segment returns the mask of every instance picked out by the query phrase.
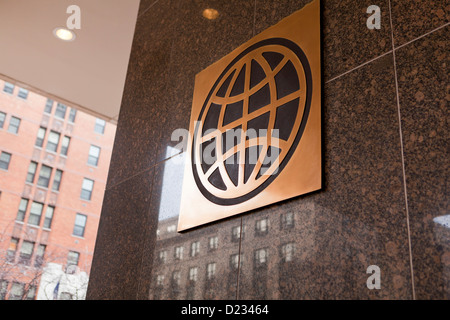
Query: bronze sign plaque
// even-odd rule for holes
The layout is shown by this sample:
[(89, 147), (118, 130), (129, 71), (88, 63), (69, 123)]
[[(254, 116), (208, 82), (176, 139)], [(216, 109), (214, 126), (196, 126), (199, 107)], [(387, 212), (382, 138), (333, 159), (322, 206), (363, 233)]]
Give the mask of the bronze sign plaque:
[(190, 136), (188, 144), (178, 227), (179, 232), (204, 224), (317, 190), (321, 189), (321, 78), (320, 55), (320, 2), (316, 0), (255, 37), (201, 72), (196, 76), (189, 132)]

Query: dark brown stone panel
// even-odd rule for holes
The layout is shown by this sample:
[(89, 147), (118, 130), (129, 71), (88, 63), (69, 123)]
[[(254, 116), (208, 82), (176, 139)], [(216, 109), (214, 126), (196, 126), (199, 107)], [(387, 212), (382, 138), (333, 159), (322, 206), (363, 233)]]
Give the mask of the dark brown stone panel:
[[(341, 74), (391, 50), (391, 43), (388, 0), (374, 2), (370, 0), (345, 0), (341, 1), (321, 0), (321, 11), (323, 66), (324, 82)], [(311, 0), (290, 0), (276, 1), (256, 0), (255, 32), (258, 33), (275, 24), (287, 16), (304, 7)], [(367, 19), (370, 15), (366, 13), (368, 7), (374, 4), (379, 5), (382, 14), (380, 30), (368, 30), (366, 23)]]
[[(243, 222), (248, 231), (241, 244), (245, 262), (240, 273), (239, 298), (286, 299), (412, 299), (407, 226), (402, 170), (402, 164), (392, 55), (388, 55), (325, 85), (323, 105), (324, 140), (323, 149), (324, 183), (322, 190), (253, 212), (244, 217)], [(366, 283), (369, 276), (366, 271), (370, 265), (377, 265), (381, 271), (381, 289), (368, 290)], [(258, 234), (258, 221), (266, 217), (270, 223), (267, 234)], [(257, 250), (267, 248), (267, 262), (260, 263)], [(293, 226), (284, 226), (285, 214), (293, 214)]]
[(407, 0), (391, 0), (393, 29), (395, 44), (397, 46), (401, 45), (437, 28), (440, 27), (449, 22), (450, 5), (447, 0), (435, 0), (431, 1), (427, 0), (417, 0), (413, 1)]
[(449, 99), (449, 86), (448, 67), (450, 63), (448, 52), (448, 36), (450, 27), (448, 26), (395, 51), (399, 82), (399, 97), (401, 113), (408, 201), (411, 226), (411, 236), (416, 295), (418, 299), (450, 299), (450, 228), (448, 179), (449, 175), (449, 126), (448, 121)]
[(97, 237), (87, 295), (87, 299), (94, 300), (107, 300), (136, 299), (140, 298), (139, 293), (146, 284), (145, 279), (141, 275), (144, 248), (144, 244), (155, 243), (156, 239), (156, 228), (155, 217), (149, 213), (152, 185), (153, 170), (149, 170), (106, 190)]
[(154, 165), (157, 161), (156, 155), (160, 146), (159, 142), (166, 120), (165, 109), (171, 98), (167, 94), (167, 80), (171, 63), (170, 54), (173, 40), (176, 34), (178, 20), (178, 7), (181, 2), (174, 0), (161, 0), (156, 3), (148, 10), (141, 14), (137, 20), (122, 101), (114, 147), (108, 179), (108, 188), (133, 175), (147, 169)]

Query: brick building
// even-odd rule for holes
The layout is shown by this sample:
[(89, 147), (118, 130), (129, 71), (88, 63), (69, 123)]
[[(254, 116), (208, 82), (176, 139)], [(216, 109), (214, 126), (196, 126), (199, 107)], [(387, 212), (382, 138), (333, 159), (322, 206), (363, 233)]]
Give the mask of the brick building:
[[(116, 127), (115, 124), (107, 122), (38, 94), (4, 81), (0, 80), (0, 299), (35, 299), (39, 288), (40, 278), (47, 263), (59, 264), (69, 274), (85, 273), (89, 274), (94, 248)], [(59, 291), (58, 298), (72, 298)]]

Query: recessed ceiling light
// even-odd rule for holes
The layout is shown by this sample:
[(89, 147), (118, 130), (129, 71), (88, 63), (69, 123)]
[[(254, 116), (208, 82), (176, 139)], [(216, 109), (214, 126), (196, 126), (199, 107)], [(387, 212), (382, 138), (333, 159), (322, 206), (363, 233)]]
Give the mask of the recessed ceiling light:
[(208, 8), (203, 11), (203, 17), (204, 17), (210, 20), (216, 19), (218, 17), (219, 13), (217, 10), (210, 8)]
[(76, 36), (74, 32), (65, 28), (60, 27), (53, 29), (53, 34), (58, 38), (64, 41), (71, 41), (75, 40)]

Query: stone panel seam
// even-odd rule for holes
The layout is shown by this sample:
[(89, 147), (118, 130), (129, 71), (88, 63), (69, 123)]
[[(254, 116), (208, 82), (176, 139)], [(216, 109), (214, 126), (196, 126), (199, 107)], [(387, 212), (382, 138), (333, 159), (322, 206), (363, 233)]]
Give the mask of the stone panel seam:
[[(241, 256), (243, 229), (243, 218), (241, 215), (240, 220), (240, 233), (238, 251), (238, 263), (237, 272), (236, 293), (236, 300), (239, 300), (240, 282), (241, 262)], [(254, 12), (253, 21), (252, 34), (252, 38), (255, 36), (256, 32), (256, 25), (257, 5), (257, 0), (254, 0)]]
[[(393, 44), (393, 49), (390, 50), (380, 55), (361, 64), (349, 70), (334, 77), (333, 78), (326, 81), (324, 82), (327, 84), (353, 71), (357, 70), (362, 67), (383, 57), (387, 55), (392, 53), (397, 50), (418, 40), (444, 28), (450, 25), (450, 22), (449, 22), (426, 33), (414, 39), (407, 42), (396, 47)], [(391, 28), (391, 34), (392, 32), (392, 26)], [(391, 37), (393, 36), (392, 34)]]
[(149, 7), (144, 10), (139, 14), (137, 18), (141, 17), (143, 15), (159, 1), (160, 0), (156, 0), (156, 1), (149, 5)]
[(166, 159), (159, 161), (155, 163), (149, 167), (138, 172), (128, 177), (118, 181), (111, 185), (107, 185), (105, 189), (106, 190), (108, 190), (117, 186), (137, 176), (147, 172), (153, 169), (157, 166), (168, 161), (177, 156), (181, 154), (183, 152), (180, 152)]
[(415, 294), (414, 277), (414, 272), (412, 255), (411, 238), (409, 211), (408, 199), (406, 179), (404, 151), (402, 131), (401, 116), (399, 96), (399, 89), (397, 71), (395, 50), (395, 46), (393, 26), (392, 22), (391, 1), (389, 0), (389, 17), (391, 29), (391, 36), (392, 48), (394, 71), (394, 76), (396, 92), (396, 97), (398, 117), (398, 121), (400, 142), (401, 151), (402, 167), (403, 180), (405, 201), (406, 217), (407, 230), (408, 242), (410, 266), (411, 280), (412, 296), (414, 301), (416, 298)]
[[(144, 241), (142, 242), (141, 255), (141, 260), (140, 265), (138, 269), (139, 274), (138, 279), (138, 286), (136, 296), (136, 300), (143, 299), (144, 299), (148, 300), (150, 292), (148, 290), (146, 293), (147, 296), (141, 296), (142, 292), (141, 291), (142, 284), (141, 286), (142, 281), (144, 262), (147, 239), (149, 229), (150, 229), (148, 224), (147, 223), (147, 228), (145, 229), (144, 236)], [(147, 215), (146, 219), (149, 219), (150, 219), (149, 212), (151, 206), (153, 195), (154, 197), (153, 193), (155, 178), (155, 172), (153, 172), (152, 179), (151, 187), (149, 191), (150, 197), (146, 211)], [(153, 266), (153, 260), (151, 263), (152, 263)], [(151, 283), (152, 279), (150, 279)], [(146, 221), (149, 222), (148, 220)]]

